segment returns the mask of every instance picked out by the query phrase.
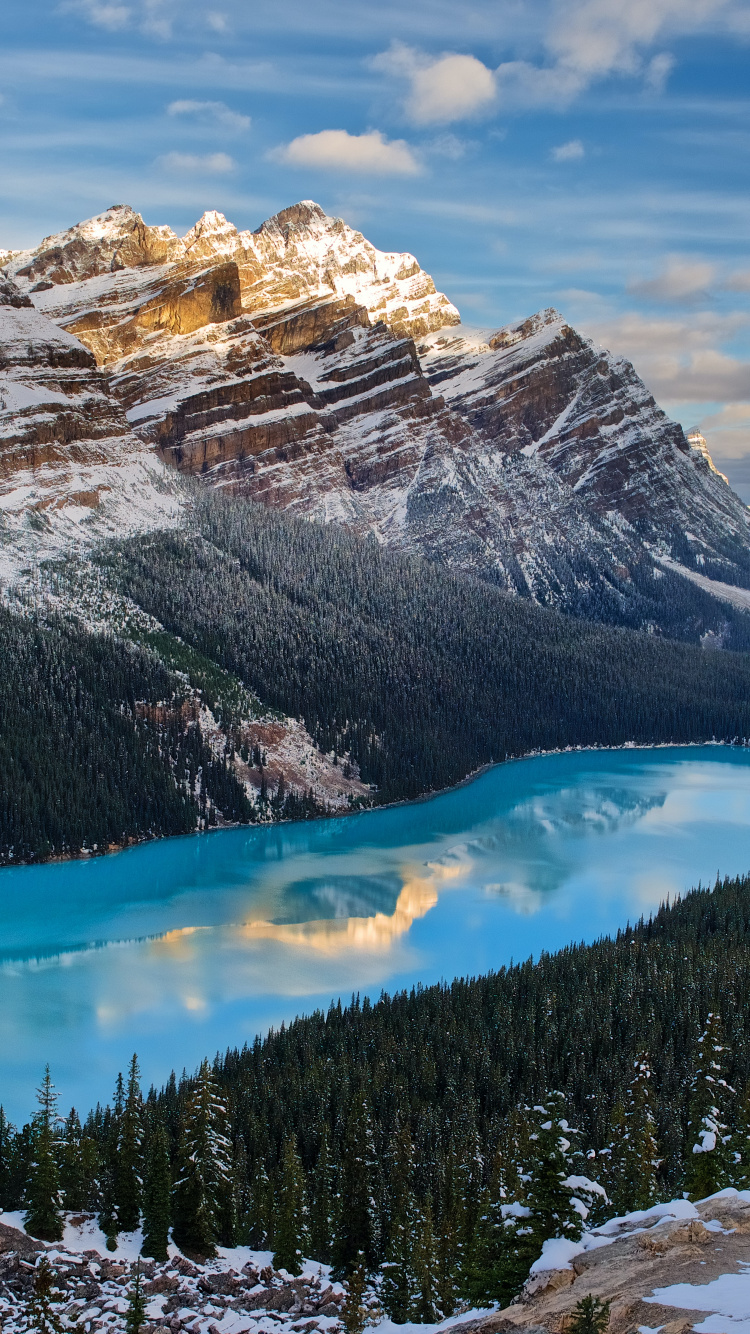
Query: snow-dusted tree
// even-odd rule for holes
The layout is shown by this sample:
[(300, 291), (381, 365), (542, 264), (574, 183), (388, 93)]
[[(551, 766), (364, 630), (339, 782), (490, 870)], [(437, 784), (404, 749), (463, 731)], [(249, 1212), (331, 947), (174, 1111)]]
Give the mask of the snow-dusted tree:
[(168, 1246), (171, 1211), (171, 1174), (168, 1143), (165, 1129), (158, 1122), (151, 1126), (148, 1138), (143, 1195), (143, 1238), (141, 1253), (158, 1261), (165, 1261), (168, 1257)]
[(438, 1259), (431, 1206), (428, 1201), (417, 1218), (415, 1230), (413, 1255), (414, 1295), (409, 1317), (416, 1323), (435, 1323), (441, 1319), (438, 1294)]
[(57, 1159), (59, 1148), (59, 1119), (57, 1111), (58, 1096), (51, 1080), (48, 1064), (41, 1085), (37, 1092), (39, 1108), (32, 1124), (31, 1140), (32, 1154), (26, 1197), (25, 1225), (32, 1236), (48, 1241), (61, 1240), (63, 1235), (59, 1175)]
[(278, 1191), (274, 1235), (275, 1248), (273, 1258), (274, 1268), (283, 1269), (295, 1276), (301, 1272), (303, 1255), (304, 1211), (305, 1186), (303, 1169), (297, 1150), (295, 1138), (289, 1134), (285, 1140), (282, 1152), (281, 1177)]
[(125, 1096), (120, 1117), (115, 1169), (116, 1191), (116, 1206), (118, 1231), (131, 1232), (139, 1226), (143, 1183), (143, 1107), (139, 1081), (140, 1075), (135, 1053), (130, 1064)]
[(731, 1184), (739, 1189), (748, 1189), (750, 1185), (750, 1082), (745, 1088), (741, 1097), (738, 1101), (736, 1116), (736, 1129), (731, 1141), (731, 1153), (732, 1163), (730, 1167)]
[(357, 1088), (352, 1093), (347, 1116), (341, 1152), (341, 1166), (337, 1204), (337, 1213), (333, 1252), (334, 1275), (342, 1278), (349, 1274), (363, 1255), (366, 1270), (373, 1269), (376, 1258), (376, 1236), (375, 1209), (372, 1194), (372, 1178), (374, 1155), (368, 1103), (363, 1088)]
[(656, 1123), (652, 1108), (653, 1075), (648, 1057), (643, 1054), (635, 1058), (633, 1073), (625, 1089), (623, 1100), (613, 1108), (607, 1159), (606, 1184), (608, 1193), (617, 1211), (623, 1213), (648, 1207), (658, 1198), (657, 1176), (660, 1160), (656, 1136)]
[(125, 1315), (125, 1328), (126, 1334), (139, 1334), (146, 1320), (146, 1299), (143, 1293), (140, 1260), (136, 1265), (133, 1281), (128, 1297), (128, 1306)]
[(34, 1275), (33, 1294), (29, 1303), (27, 1328), (38, 1334), (64, 1334), (64, 1328), (61, 1318), (53, 1308), (54, 1275), (46, 1255), (38, 1261)]
[(367, 1319), (368, 1312), (364, 1302), (366, 1275), (366, 1264), (364, 1255), (360, 1254), (354, 1258), (346, 1283), (346, 1297), (342, 1313), (342, 1322), (346, 1334), (363, 1334)]
[(416, 1297), (414, 1268), (415, 1210), (413, 1187), (414, 1168), (412, 1139), (408, 1126), (398, 1130), (393, 1138), (389, 1157), (390, 1179), (388, 1230), (388, 1241), (385, 1261), (382, 1266), (382, 1277), (380, 1295), (384, 1310), (395, 1324), (405, 1323), (409, 1318)]
[(726, 1078), (725, 1048), (720, 1017), (716, 1012), (710, 1012), (698, 1045), (698, 1064), (691, 1083), (690, 1119), (686, 1158), (686, 1185), (691, 1199), (701, 1199), (728, 1185), (733, 1161), (729, 1126), (736, 1094)]
[(576, 1187), (579, 1183), (574, 1176), (573, 1139), (576, 1132), (570, 1128), (563, 1112), (563, 1103), (559, 1094), (548, 1095), (545, 1105), (530, 1109), (534, 1128), (530, 1136), (531, 1153), (524, 1201), (529, 1210), (529, 1227), (535, 1245), (541, 1246), (545, 1239), (559, 1237), (577, 1239), (581, 1234), (585, 1209), (578, 1202)]
[(320, 1146), (316, 1163), (309, 1180), (309, 1203), (308, 1207), (309, 1229), (309, 1253), (312, 1258), (323, 1263), (329, 1263), (330, 1259), (333, 1224), (332, 1170), (328, 1129), (323, 1122), (320, 1137)]
[(273, 1192), (264, 1161), (262, 1157), (255, 1162), (251, 1178), (248, 1225), (248, 1236), (249, 1244), (257, 1249), (265, 1249), (270, 1242), (273, 1213)]
[(226, 1107), (219, 1093), (210, 1063), (205, 1059), (199, 1070), (194, 1088), (188, 1098), (181, 1124), (178, 1148), (178, 1169), (173, 1198), (173, 1236), (177, 1245), (198, 1255), (207, 1257), (215, 1254), (219, 1225), (220, 1195), (229, 1184), (231, 1145), (225, 1133)]

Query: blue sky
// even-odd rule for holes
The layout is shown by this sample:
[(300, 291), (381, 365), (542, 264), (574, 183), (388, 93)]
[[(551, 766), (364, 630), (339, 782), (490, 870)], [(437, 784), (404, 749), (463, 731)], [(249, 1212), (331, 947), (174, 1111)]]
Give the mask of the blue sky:
[(553, 304), (574, 324), (632, 360), (658, 399), (686, 427), (701, 423), (716, 459), (743, 496), (750, 501), (750, 2), (744, 0), (378, 0), (29, 0), (7, 0), (0, 49), (0, 247), (21, 248), (117, 202), (129, 202), (150, 221), (185, 231), (206, 208), (218, 208), (240, 227), (253, 227), (284, 205), (309, 197), (356, 226), (382, 249), (411, 250), (472, 324), (495, 326)]

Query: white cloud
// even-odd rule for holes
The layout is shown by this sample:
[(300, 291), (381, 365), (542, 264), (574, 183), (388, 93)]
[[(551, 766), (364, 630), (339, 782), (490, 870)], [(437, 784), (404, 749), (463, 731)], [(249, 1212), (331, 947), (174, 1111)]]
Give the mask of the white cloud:
[(415, 124), (422, 125), (445, 123), (473, 116), (488, 109), (496, 100), (497, 91), (493, 71), (472, 55), (447, 53), (433, 60), (418, 51), (399, 42), (394, 42), (389, 50), (379, 55), (371, 62), (373, 67), (390, 75), (406, 79), (409, 85), (405, 108), (408, 116)]
[(729, 275), (723, 285), (726, 290), (741, 292), (746, 292), (750, 291), (750, 270), (744, 270), (735, 272)]
[(750, 454), (750, 401), (725, 404), (719, 412), (702, 418), (700, 426), (704, 434), (710, 435), (716, 454), (724, 459), (742, 458)]
[(206, 16), (206, 24), (214, 31), (221, 34), (227, 31), (229, 26), (227, 16), (219, 12), (209, 12)]
[(652, 279), (632, 281), (628, 286), (628, 290), (634, 294), (648, 299), (669, 302), (683, 302), (705, 297), (715, 281), (717, 272), (715, 264), (709, 262), (672, 256), (668, 260), (662, 272)]
[(557, 162), (563, 162), (583, 159), (585, 155), (585, 149), (580, 139), (575, 139), (553, 148), (551, 151), (553, 159)]
[(94, 26), (110, 31), (119, 31), (128, 25), (132, 12), (129, 7), (121, 4), (101, 2), (101, 0), (83, 0), (83, 2), (75, 5)]
[(167, 107), (167, 111), (170, 116), (195, 116), (203, 120), (212, 120), (232, 130), (248, 130), (251, 124), (251, 118), (233, 111), (222, 102), (212, 101), (201, 101), (184, 99), (171, 102)]
[(159, 164), (168, 171), (183, 174), (225, 174), (234, 170), (236, 165), (232, 158), (227, 154), (222, 152), (206, 155), (198, 155), (176, 152), (171, 152), (158, 159)]
[(359, 135), (353, 135), (344, 130), (327, 130), (316, 133), (299, 136), (286, 145), (272, 151), (271, 158), (291, 166), (346, 172), (356, 172), (384, 175), (415, 175), (422, 169), (410, 147), (404, 140), (387, 141), (381, 132), (373, 130)]
[(724, 315), (703, 312), (681, 319), (651, 319), (634, 312), (609, 320), (587, 324), (586, 332), (613, 351), (628, 358), (659, 401), (694, 403), (746, 401), (750, 399), (750, 364), (722, 351), (720, 347), (750, 325), (750, 315), (743, 313)]

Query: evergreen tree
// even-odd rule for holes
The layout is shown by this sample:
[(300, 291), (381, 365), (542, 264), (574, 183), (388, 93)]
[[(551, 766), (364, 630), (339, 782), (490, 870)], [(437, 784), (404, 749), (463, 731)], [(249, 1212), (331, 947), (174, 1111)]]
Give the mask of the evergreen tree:
[(13, 1192), (13, 1170), (16, 1141), (16, 1129), (8, 1120), (1, 1105), (0, 1107), (0, 1212), (13, 1209), (15, 1204)]
[(578, 1239), (582, 1230), (582, 1216), (573, 1203), (573, 1192), (567, 1182), (571, 1174), (571, 1132), (565, 1119), (560, 1116), (559, 1099), (548, 1097), (548, 1106), (535, 1108), (536, 1130), (531, 1136), (532, 1154), (525, 1194), (525, 1202), (530, 1212), (529, 1224), (534, 1244), (540, 1249), (545, 1239), (559, 1237)]
[(118, 1231), (131, 1232), (139, 1226), (143, 1179), (142, 1145), (143, 1141), (143, 1114), (137, 1057), (134, 1053), (130, 1064), (126, 1090), (118, 1120), (118, 1138), (116, 1158), (116, 1212)]
[(338, 1278), (347, 1276), (364, 1256), (365, 1271), (374, 1268), (376, 1261), (376, 1243), (371, 1179), (373, 1159), (369, 1110), (364, 1092), (361, 1087), (354, 1091), (350, 1103), (342, 1146), (337, 1218), (333, 1250), (333, 1275)]
[(171, 1174), (167, 1136), (163, 1126), (158, 1122), (150, 1128), (143, 1194), (143, 1240), (141, 1253), (158, 1261), (165, 1261), (168, 1257), (168, 1246), (171, 1209)]
[(33, 1294), (29, 1303), (28, 1314), (29, 1328), (35, 1331), (35, 1334), (64, 1334), (64, 1327), (60, 1317), (53, 1307), (54, 1275), (46, 1256), (42, 1256), (37, 1263), (34, 1275)]
[(690, 1119), (687, 1147), (686, 1182), (689, 1195), (693, 1199), (703, 1198), (728, 1185), (732, 1161), (731, 1140), (728, 1124), (730, 1109), (735, 1093), (725, 1077), (725, 1053), (720, 1016), (715, 1012), (710, 1012), (698, 1043), (698, 1065), (691, 1084)]
[(250, 1187), (250, 1198), (248, 1224), (248, 1244), (256, 1249), (267, 1249), (271, 1239), (273, 1211), (273, 1192), (263, 1156), (255, 1162)]
[(363, 1334), (367, 1319), (367, 1309), (364, 1303), (364, 1299), (366, 1275), (365, 1255), (361, 1254), (353, 1260), (345, 1285), (346, 1289), (346, 1297), (342, 1312), (342, 1322), (346, 1334)]
[(128, 1297), (128, 1305), (125, 1317), (125, 1326), (126, 1334), (139, 1334), (146, 1319), (146, 1301), (142, 1289), (140, 1260), (136, 1264), (132, 1285)]
[(416, 1323), (435, 1323), (441, 1319), (438, 1297), (438, 1262), (431, 1206), (428, 1200), (417, 1223), (413, 1259), (414, 1284), (415, 1290), (410, 1316)]
[(273, 1267), (283, 1269), (295, 1276), (301, 1272), (303, 1230), (304, 1226), (304, 1175), (294, 1139), (287, 1135), (283, 1148), (280, 1180), (274, 1234), (275, 1251), (273, 1257)]
[(415, 1218), (413, 1146), (408, 1126), (396, 1132), (390, 1156), (389, 1187), (390, 1203), (386, 1259), (383, 1265), (380, 1294), (384, 1309), (394, 1323), (401, 1324), (409, 1320), (417, 1298), (416, 1280), (414, 1268)]
[(574, 1308), (573, 1319), (567, 1327), (571, 1334), (604, 1334), (608, 1327), (611, 1302), (588, 1294), (579, 1301)]
[(607, 1177), (607, 1191), (617, 1211), (622, 1213), (648, 1208), (658, 1198), (658, 1172), (660, 1161), (656, 1136), (656, 1124), (652, 1106), (653, 1077), (648, 1057), (640, 1054), (635, 1060), (633, 1074), (625, 1090), (624, 1101), (617, 1104), (613, 1111)]
[(37, 1093), (39, 1109), (33, 1123), (31, 1136), (32, 1154), (25, 1217), (25, 1225), (31, 1235), (47, 1241), (61, 1240), (63, 1235), (59, 1176), (57, 1163), (58, 1135), (57, 1095), (51, 1080), (49, 1066), (46, 1066), (42, 1084)]
[(330, 1263), (333, 1225), (333, 1206), (332, 1173), (328, 1126), (323, 1122), (320, 1138), (320, 1146), (314, 1170), (310, 1176), (310, 1200), (308, 1209), (309, 1227), (309, 1249), (311, 1258), (321, 1263)]
[(199, 1070), (194, 1087), (188, 1098), (180, 1130), (178, 1149), (178, 1176), (174, 1187), (173, 1206), (174, 1221), (173, 1236), (177, 1245), (197, 1255), (208, 1257), (214, 1255), (219, 1231), (220, 1197), (229, 1180), (231, 1145), (224, 1132), (226, 1120), (226, 1107), (218, 1092), (213, 1072), (208, 1061), (204, 1060)]
[(248, 1244), (249, 1224), (249, 1192), (247, 1156), (244, 1140), (241, 1135), (234, 1141), (229, 1181), (221, 1193), (220, 1224), (219, 1231), (220, 1241), (223, 1246), (231, 1247), (241, 1244)]
[(748, 1189), (750, 1185), (750, 1083), (748, 1083), (738, 1104), (736, 1114), (736, 1129), (731, 1141), (731, 1156), (734, 1160), (730, 1169), (731, 1177), (731, 1183), (739, 1189)]

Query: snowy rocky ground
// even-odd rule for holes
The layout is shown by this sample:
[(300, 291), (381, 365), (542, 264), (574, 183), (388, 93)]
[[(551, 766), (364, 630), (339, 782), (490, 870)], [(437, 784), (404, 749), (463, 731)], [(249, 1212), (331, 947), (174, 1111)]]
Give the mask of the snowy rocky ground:
[[(725, 1190), (697, 1204), (677, 1200), (607, 1221), (575, 1242), (550, 1239), (532, 1270), (521, 1298), (503, 1311), (465, 1311), (438, 1325), (393, 1326), (372, 1296), (370, 1324), (382, 1334), (431, 1334), (451, 1328), (465, 1334), (564, 1334), (576, 1303), (590, 1292), (611, 1302), (610, 1334), (750, 1334), (750, 1191)], [(245, 1248), (221, 1249), (217, 1258), (199, 1266), (171, 1248), (168, 1262), (141, 1261), (148, 1307), (144, 1334), (304, 1334), (339, 1330), (345, 1292), (323, 1265), (307, 1261), (299, 1277), (272, 1269), (270, 1253)], [(116, 1252), (107, 1252), (104, 1237), (91, 1217), (68, 1216), (63, 1242), (48, 1247), (26, 1235), (19, 1212), (0, 1217), (0, 1328), (4, 1334), (18, 1334), (28, 1328), (26, 1315), (36, 1261), (45, 1254), (56, 1276), (62, 1327), (92, 1333), (101, 1330), (122, 1334), (129, 1291), (141, 1241), (140, 1232), (121, 1237)]]

